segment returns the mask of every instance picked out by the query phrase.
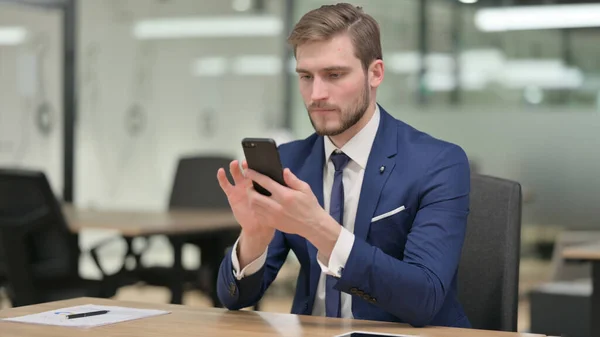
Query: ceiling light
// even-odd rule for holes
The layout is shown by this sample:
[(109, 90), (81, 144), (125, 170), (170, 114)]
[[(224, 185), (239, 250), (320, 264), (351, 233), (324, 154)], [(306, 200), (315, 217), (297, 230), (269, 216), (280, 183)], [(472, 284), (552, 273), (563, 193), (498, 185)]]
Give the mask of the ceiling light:
[(570, 67), (566, 67), (561, 60), (521, 59), (518, 60), (510, 60), (504, 66), (502, 72), (498, 73), (496, 80), (504, 86), (513, 89), (518, 89), (533, 86), (543, 89), (574, 89), (583, 86), (584, 77), (581, 69)]
[(226, 58), (217, 56), (215, 57), (208, 57), (200, 58), (194, 61), (192, 65), (192, 73), (197, 76), (206, 77), (217, 77), (225, 75), (228, 67), (228, 63)]
[(24, 42), (27, 36), (27, 30), (22, 27), (0, 27), (0, 45), (17, 45)]
[(600, 4), (576, 4), (574, 5), (551, 5), (529, 6), (486, 8), (479, 9), (475, 15), (475, 24), (480, 30), (488, 32), (518, 30), (559, 29), (569, 28), (600, 27)]
[(139, 21), (134, 24), (133, 31), (134, 37), (138, 39), (164, 39), (187, 38), (206, 37), (210, 38), (221, 37), (239, 37), (262, 36), (278, 36), (282, 34), (283, 30), (283, 25), (282, 20), (276, 17), (258, 16), (234, 16), (230, 17), (190, 18), (155, 19)]
[(242, 12), (244, 12), (250, 10), (252, 7), (252, 0), (233, 0), (232, 4), (232, 8), (237, 11)]
[(280, 73), (282, 69), (282, 59), (276, 55), (244, 55), (235, 58), (232, 63), (232, 72), (237, 75), (243, 75), (247, 76), (251, 75), (268, 76), (276, 75)]

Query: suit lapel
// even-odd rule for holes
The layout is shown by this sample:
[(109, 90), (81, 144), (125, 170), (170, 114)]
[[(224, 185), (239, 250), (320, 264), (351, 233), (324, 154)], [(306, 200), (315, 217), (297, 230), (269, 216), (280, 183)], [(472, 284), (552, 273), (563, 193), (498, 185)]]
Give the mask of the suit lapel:
[(323, 172), (325, 155), (324, 154), (324, 142), (323, 137), (318, 137), (314, 144), (312, 149), (304, 164), (299, 177), (301, 179), (310, 185), (321, 206), (324, 207), (323, 184)]
[(365, 170), (364, 175), (355, 222), (354, 232), (355, 236), (364, 240), (367, 236), (372, 218), (383, 188), (392, 171), (394, 170), (396, 161), (393, 159), (397, 152), (398, 137), (397, 132), (397, 121), (387, 113), (384, 109), (380, 107), (381, 115), (378, 131), (373, 144)]
[[(308, 158), (306, 160), (299, 178), (308, 183), (311, 187), (313, 192), (317, 198), (321, 207), (324, 207), (323, 184), (323, 172), (325, 155), (324, 154), (324, 144), (323, 137), (319, 137), (313, 146)], [(307, 240), (305, 239), (310, 262), (310, 276), (308, 289), (309, 303), (308, 314), (312, 313), (312, 308), (321, 271), (317, 261), (317, 250), (315, 246)]]

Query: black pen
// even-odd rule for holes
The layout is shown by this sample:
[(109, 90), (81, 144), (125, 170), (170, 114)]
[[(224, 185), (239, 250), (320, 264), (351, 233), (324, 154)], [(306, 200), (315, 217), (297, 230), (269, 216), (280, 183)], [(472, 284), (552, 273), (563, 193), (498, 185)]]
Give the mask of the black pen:
[(105, 314), (109, 312), (108, 310), (100, 310), (102, 311), (98, 311), (83, 313), (67, 315), (66, 317), (69, 319), (81, 318), (86, 317), (100, 315)]

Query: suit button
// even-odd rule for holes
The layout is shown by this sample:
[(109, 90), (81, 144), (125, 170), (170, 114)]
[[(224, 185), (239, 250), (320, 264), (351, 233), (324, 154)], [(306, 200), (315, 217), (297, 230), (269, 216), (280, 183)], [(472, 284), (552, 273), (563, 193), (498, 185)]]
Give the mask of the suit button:
[(350, 289), (350, 292), (353, 294), (357, 294), (358, 289), (354, 287)]
[(370, 301), (371, 297), (367, 294), (363, 294), (362, 297), (364, 300)]
[(377, 300), (374, 298), (372, 298), (368, 301), (373, 304), (377, 303)]
[(355, 293), (359, 296), (363, 296), (364, 294), (365, 293), (361, 290), (359, 290)]

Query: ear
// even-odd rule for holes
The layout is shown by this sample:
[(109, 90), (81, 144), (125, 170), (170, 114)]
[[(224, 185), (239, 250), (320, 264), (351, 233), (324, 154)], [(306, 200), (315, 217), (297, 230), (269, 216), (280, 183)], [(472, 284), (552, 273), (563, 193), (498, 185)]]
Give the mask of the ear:
[(382, 83), (384, 76), (384, 65), (383, 61), (378, 59), (378, 60), (373, 61), (369, 67), (368, 75), (369, 77), (369, 83), (371, 87), (376, 88)]

